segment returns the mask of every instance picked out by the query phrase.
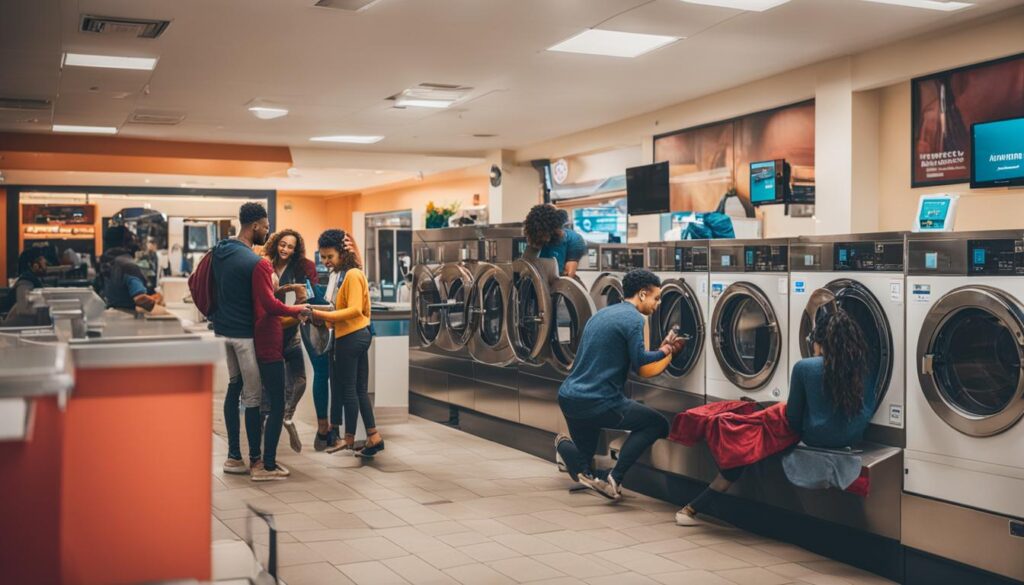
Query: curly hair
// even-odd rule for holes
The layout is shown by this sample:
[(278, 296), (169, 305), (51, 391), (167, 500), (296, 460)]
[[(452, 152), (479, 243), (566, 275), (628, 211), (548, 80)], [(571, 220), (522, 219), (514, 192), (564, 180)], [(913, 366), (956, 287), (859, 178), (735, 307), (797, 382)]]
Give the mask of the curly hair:
[(534, 206), (529, 212), (524, 221), (523, 232), (530, 246), (541, 248), (555, 240), (558, 234), (563, 227), (565, 216), (563, 212), (551, 204), (540, 204)]
[(642, 290), (652, 287), (660, 287), (662, 284), (661, 279), (655, 274), (645, 269), (638, 268), (629, 271), (622, 277), (623, 294), (624, 298), (632, 298)]
[(826, 393), (830, 394), (836, 409), (851, 418), (859, 414), (864, 404), (864, 378), (867, 368), (867, 345), (861, 328), (845, 310), (838, 308), (821, 314), (816, 320), (812, 334), (812, 340), (821, 346), (824, 359), (824, 383)]
[(265, 207), (260, 202), (246, 202), (239, 208), (239, 222), (243, 227), (251, 224), (268, 217), (268, 213)]
[(340, 270), (347, 270), (361, 267), (358, 263), (355, 255), (346, 249), (345, 242), (346, 232), (339, 229), (330, 229), (323, 232), (318, 239), (318, 248), (333, 248), (337, 250), (341, 259), (341, 263)]
[(278, 249), (280, 241), (286, 236), (291, 236), (295, 238), (296, 242), (294, 251), (288, 261), (288, 268), (291, 268), (306, 258), (306, 252), (304, 240), (300, 233), (292, 229), (285, 229), (271, 235), (264, 247), (264, 255), (275, 265), (280, 258)]

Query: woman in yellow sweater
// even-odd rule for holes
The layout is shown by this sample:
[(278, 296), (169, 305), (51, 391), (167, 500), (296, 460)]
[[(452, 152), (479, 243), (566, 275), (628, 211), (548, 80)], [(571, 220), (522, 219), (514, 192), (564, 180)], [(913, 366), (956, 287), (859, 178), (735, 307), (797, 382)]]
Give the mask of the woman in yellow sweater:
[(368, 396), (368, 354), (372, 337), (370, 331), (370, 303), (368, 283), (355, 255), (345, 248), (345, 231), (333, 229), (322, 232), (318, 242), (320, 257), (326, 267), (338, 273), (338, 282), (333, 311), (314, 311), (313, 317), (333, 324), (335, 333), (331, 390), (333, 403), (344, 405), (345, 436), (343, 448), (353, 449), (358, 416), (362, 416), (367, 432), (367, 440), (363, 448), (355, 453), (360, 456), (371, 457), (384, 449), (384, 442), (375, 425), (373, 409)]

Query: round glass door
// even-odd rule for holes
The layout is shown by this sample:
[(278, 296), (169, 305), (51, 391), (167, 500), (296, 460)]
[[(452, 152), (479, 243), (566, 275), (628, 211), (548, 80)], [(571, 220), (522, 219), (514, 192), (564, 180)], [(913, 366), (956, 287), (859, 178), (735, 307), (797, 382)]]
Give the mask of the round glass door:
[(574, 279), (560, 278), (551, 286), (551, 297), (555, 322), (552, 327), (550, 343), (551, 349), (550, 363), (562, 373), (567, 374), (571, 371), (579, 345), (585, 324), (595, 311), (595, 306), (585, 287)]
[(923, 391), (933, 410), (950, 426), (971, 436), (988, 436), (1000, 433), (1012, 426), (1024, 415), (1024, 377), (1021, 370), (1024, 353), (1024, 314), (1018, 301), (1006, 293), (987, 286), (968, 286), (952, 291), (937, 302), (929, 312), (922, 327), (918, 350), (920, 360), (919, 377)]
[(624, 294), (620, 278), (610, 274), (602, 274), (595, 282), (591, 291), (591, 295), (595, 307), (599, 310), (608, 306), (620, 303), (624, 300)]
[(735, 385), (746, 390), (755, 390), (769, 382), (777, 366), (781, 350), (781, 343), (778, 322), (769, 300), (759, 288), (752, 284), (740, 282), (728, 287), (717, 302), (712, 319), (715, 355), (727, 378)]
[(425, 266), (420, 265), (415, 267), (413, 271), (412, 300), (412, 308), (415, 313), (414, 320), (416, 335), (418, 343), (421, 347), (427, 347), (433, 344), (438, 338), (441, 327), (441, 310), (442, 300), (432, 271)]
[(835, 301), (808, 307), (802, 314), (800, 328), (800, 346), (801, 356), (805, 358), (812, 356), (813, 352), (809, 338), (813, 330), (812, 311), (815, 319), (821, 314), (833, 311), (835, 306), (842, 308), (860, 327), (868, 347), (868, 367), (865, 383), (874, 393), (876, 411), (881, 403), (880, 399), (888, 388), (891, 380), (894, 356), (891, 330), (883, 308), (874, 295), (859, 282), (847, 278), (831, 282), (822, 289), (826, 294), (821, 296)]
[(455, 352), (465, 346), (468, 341), (471, 332), (469, 307), (473, 277), (468, 267), (463, 264), (450, 263), (442, 266), (439, 271), (437, 281), (442, 303), (441, 316), (443, 326), (442, 333), (438, 338), (437, 344), (444, 349)]
[(548, 347), (552, 324), (552, 300), (544, 272), (530, 260), (521, 259), (514, 262), (510, 297), (508, 303), (507, 318), (510, 341), (513, 351), (519, 360), (532, 363), (542, 359)]
[(691, 288), (682, 280), (666, 280), (662, 287), (661, 304), (651, 319), (649, 347), (656, 348), (674, 327), (678, 325), (680, 336), (688, 336), (689, 338), (683, 351), (674, 356), (667, 369), (671, 376), (682, 377), (692, 370), (703, 350), (704, 332), (704, 320), (699, 303)]
[(484, 264), (478, 271), (473, 285), (469, 309), (472, 334), (469, 343), (470, 354), (476, 359), (484, 363), (496, 365), (505, 365), (512, 362), (515, 356), (509, 345), (506, 324), (507, 300), (511, 293), (511, 276), (504, 270), (494, 265)]

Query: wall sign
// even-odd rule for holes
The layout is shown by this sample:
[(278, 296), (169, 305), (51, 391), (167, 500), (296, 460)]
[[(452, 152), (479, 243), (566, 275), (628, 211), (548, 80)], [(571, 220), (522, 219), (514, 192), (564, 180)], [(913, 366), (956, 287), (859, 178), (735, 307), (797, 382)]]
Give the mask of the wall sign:
[(1024, 116), (1024, 54), (947, 71), (912, 80), (912, 188), (970, 182), (970, 136), (972, 125), (976, 123)]
[(555, 161), (552, 165), (552, 178), (555, 183), (559, 185), (564, 184), (568, 178), (569, 172), (569, 162), (563, 158)]

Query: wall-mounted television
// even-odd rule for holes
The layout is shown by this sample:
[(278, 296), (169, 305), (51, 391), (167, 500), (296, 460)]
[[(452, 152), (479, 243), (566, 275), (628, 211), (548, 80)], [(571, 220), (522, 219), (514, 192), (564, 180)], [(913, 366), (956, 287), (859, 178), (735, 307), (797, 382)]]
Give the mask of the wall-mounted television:
[(1014, 118), (1005, 120), (977, 123), (972, 126), (971, 188), (1005, 187), (1024, 186), (1024, 118)]
[(649, 165), (634, 167), (626, 169), (627, 197), (628, 215), (641, 215), (667, 213), (670, 208), (669, 162), (662, 162)]
[(789, 165), (782, 158), (777, 160), (750, 162), (750, 201), (755, 206), (789, 203), (788, 197), (790, 189), (789, 181), (790, 177)]

